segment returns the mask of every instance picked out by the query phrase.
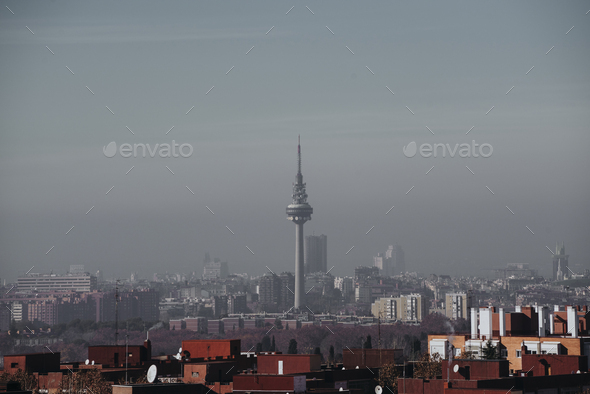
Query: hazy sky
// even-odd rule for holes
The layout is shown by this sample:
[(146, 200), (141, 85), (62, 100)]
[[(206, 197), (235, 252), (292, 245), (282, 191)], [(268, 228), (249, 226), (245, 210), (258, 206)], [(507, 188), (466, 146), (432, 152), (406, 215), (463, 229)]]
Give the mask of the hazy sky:
[[(590, 5), (586, 2), (510, 1), (380, 2), (195, 1), (187, 2), (71, 2), (59, 1), (0, 1), (0, 277), (13, 280), (35, 266), (32, 272), (65, 272), (71, 264), (84, 264), (89, 271), (103, 270), (106, 277), (128, 277), (132, 270), (149, 279), (154, 272), (201, 272), (204, 253), (230, 261), (230, 271), (260, 276), (269, 266), (273, 271), (294, 270), (295, 226), (285, 218), (296, 170), (296, 136), (301, 133), (304, 177), (314, 213), (304, 232), (328, 235), (328, 264), (335, 276), (352, 275), (355, 265), (372, 265), (372, 257), (397, 241), (405, 250), (407, 269), (426, 273), (484, 275), (508, 263), (525, 262), (548, 276), (555, 242), (564, 240), (573, 271), (590, 268), (590, 186), (588, 150), (590, 146)], [(102, 150), (109, 142), (159, 144), (173, 142), (191, 144), (194, 150), (190, 158), (106, 158)], [(473, 142), (493, 145), (491, 158), (405, 157), (401, 148), (411, 142), (451, 145)]]

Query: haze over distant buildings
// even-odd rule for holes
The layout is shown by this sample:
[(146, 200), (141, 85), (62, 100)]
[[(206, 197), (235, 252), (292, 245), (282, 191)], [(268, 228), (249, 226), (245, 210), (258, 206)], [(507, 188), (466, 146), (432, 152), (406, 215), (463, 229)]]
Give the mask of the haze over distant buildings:
[[(590, 185), (587, 181), (589, 135), (590, 33), (585, 2), (485, 3), (446, 2), (433, 4), (377, 2), (373, 7), (326, 1), (307, 8), (268, 1), (253, 4), (179, 2), (173, 9), (162, 3), (84, 3), (65, 1), (24, 3), (8, 1), (0, 14), (1, 128), (0, 139), (0, 277), (13, 282), (33, 266), (64, 273), (71, 264), (84, 264), (91, 273), (100, 270), (106, 278), (126, 277), (132, 272), (201, 272), (201, 257), (206, 251), (231, 264), (232, 270), (261, 276), (269, 266), (274, 272), (293, 271), (293, 226), (285, 222), (285, 199), (290, 193), (295, 161), (293, 146), (298, 134), (305, 143), (305, 177), (313, 196), (314, 219), (306, 224), (306, 234), (327, 234), (330, 273), (344, 278), (359, 265), (374, 265), (373, 257), (395, 242), (404, 247), (406, 271), (459, 275), (485, 275), (510, 263), (525, 264), (547, 278), (554, 274), (550, 263), (556, 241), (565, 241), (569, 257), (563, 276), (588, 269), (590, 221)], [(194, 147), (191, 157), (106, 157), (102, 149), (111, 142), (155, 146), (173, 141)], [(406, 157), (401, 149), (413, 141), (420, 144), (491, 144), (492, 157)]]

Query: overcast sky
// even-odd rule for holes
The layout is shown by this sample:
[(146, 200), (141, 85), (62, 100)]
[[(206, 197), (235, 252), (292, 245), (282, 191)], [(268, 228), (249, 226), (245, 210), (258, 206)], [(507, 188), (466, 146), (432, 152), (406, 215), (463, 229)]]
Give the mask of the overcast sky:
[[(590, 138), (590, 18), (588, 2), (509, 1), (383, 2), (347, 2), (227, 1), (173, 2), (133, 1), (70, 2), (58, 1), (0, 1), (0, 277), (11, 281), (34, 266), (33, 272), (65, 272), (71, 264), (84, 264), (89, 271), (103, 270), (106, 278), (127, 277), (133, 270), (150, 279), (154, 272), (201, 272), (204, 253), (229, 261), (232, 272), (260, 275), (269, 267), (275, 271), (294, 270), (295, 226), (285, 218), (296, 170), (296, 137), (301, 134), (304, 178), (314, 213), (304, 232), (328, 235), (328, 265), (336, 276), (352, 275), (355, 265), (372, 265), (372, 257), (394, 242), (404, 247), (407, 269), (428, 274), (485, 275), (509, 263), (527, 263), (549, 276), (555, 241), (564, 241), (574, 272), (590, 268), (590, 179), (588, 175)], [(108, 143), (161, 144), (173, 142), (193, 146), (191, 157), (106, 158), (102, 150)], [(405, 157), (401, 148), (413, 141), (420, 144), (460, 144), (473, 142), (493, 145), (492, 157)]]

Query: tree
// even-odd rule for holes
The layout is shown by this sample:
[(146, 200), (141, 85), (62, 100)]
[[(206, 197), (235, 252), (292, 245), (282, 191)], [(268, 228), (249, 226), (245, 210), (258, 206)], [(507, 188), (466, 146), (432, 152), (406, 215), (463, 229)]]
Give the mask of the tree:
[(281, 319), (278, 316), (275, 320), (274, 325), (277, 329), (283, 329), (283, 327)]
[(272, 338), (272, 342), (269, 350), (272, 352), (275, 352), (276, 350), (275, 336), (273, 334)]
[(262, 346), (262, 350), (263, 352), (267, 352), (270, 350), (271, 346), (271, 341), (269, 336), (267, 335), (265, 335), (262, 339), (262, 343), (261, 341)]
[(364, 341), (363, 348), (366, 349), (372, 349), (372, 340), (371, 335), (368, 335), (365, 342)]
[(261, 353), (262, 351), (262, 344), (263, 343), (259, 342), (256, 344), (256, 348), (255, 352), (257, 353)]
[(459, 357), (456, 358), (461, 359), (475, 359), (475, 357), (472, 352), (470, 352), (462, 351)]
[(287, 355), (288, 354), (297, 354), (297, 342), (295, 339), (291, 339), (289, 342)]
[(382, 365), (379, 371), (379, 375), (376, 379), (378, 384), (384, 388), (388, 388), (393, 394), (397, 393), (397, 380), (399, 376), (399, 372), (393, 363), (388, 363)]
[(111, 385), (104, 379), (101, 373), (97, 368), (88, 370), (76, 372), (72, 372), (65, 374), (60, 385), (60, 392), (71, 390), (75, 392), (86, 392), (96, 394), (110, 394), (112, 391)]
[(330, 345), (329, 352), (329, 361), (330, 363), (334, 363), (335, 361), (334, 350), (334, 346), (332, 345)]
[(442, 376), (442, 361), (440, 357), (439, 353), (434, 353), (432, 356), (427, 353), (423, 353), (420, 358), (420, 361), (415, 364), (414, 371), (414, 378), (420, 378), (431, 379), (438, 376)]
[(314, 354), (322, 356), (321, 357), (322, 362), (323, 360), (323, 355), (321, 351), (320, 347), (316, 347), (314, 350)]
[(495, 359), (499, 358), (498, 352), (498, 348), (492, 344), (491, 340), (487, 340), (485, 347), (482, 349), (483, 353), (483, 358), (486, 359)]
[(29, 374), (19, 368), (16, 372), (12, 373), (12, 374), (5, 372), (0, 375), (0, 381), (15, 381), (19, 383), (21, 390), (31, 390), (35, 393), (38, 393), (37, 389), (38, 385), (37, 379), (31, 374)]

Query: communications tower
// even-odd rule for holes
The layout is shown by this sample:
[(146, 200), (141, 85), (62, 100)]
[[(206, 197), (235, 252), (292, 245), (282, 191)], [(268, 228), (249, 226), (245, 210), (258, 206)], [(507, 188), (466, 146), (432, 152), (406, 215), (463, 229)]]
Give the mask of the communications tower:
[(311, 220), (311, 216), (313, 209), (307, 202), (306, 185), (303, 181), (301, 170), (301, 158), (300, 137), (298, 137), (298, 171), (296, 177), (296, 181), (293, 186), (292, 203), (286, 207), (287, 219), (293, 221), (296, 225), (296, 242), (295, 265), (295, 292), (294, 309), (300, 311), (303, 306), (304, 284), (304, 246), (303, 225), (306, 221)]

